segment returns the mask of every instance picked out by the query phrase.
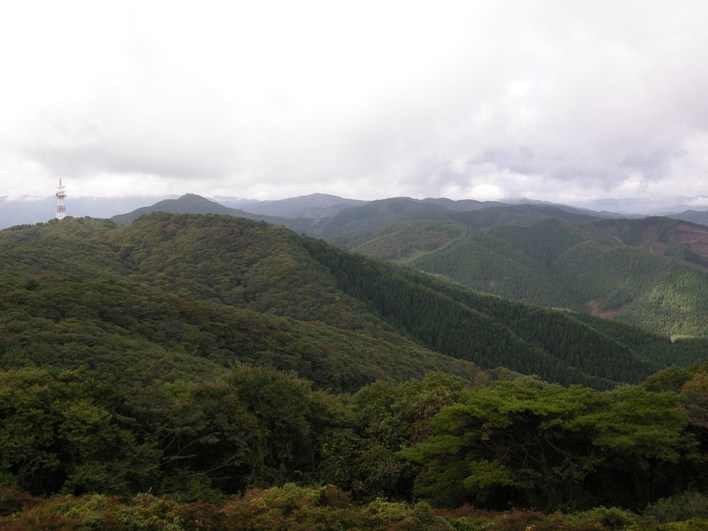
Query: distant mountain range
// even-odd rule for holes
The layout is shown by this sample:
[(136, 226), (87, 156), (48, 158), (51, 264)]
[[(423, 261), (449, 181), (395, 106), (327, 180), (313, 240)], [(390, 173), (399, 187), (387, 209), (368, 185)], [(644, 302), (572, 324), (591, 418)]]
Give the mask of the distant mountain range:
[[(56, 211), (56, 201), (54, 197), (19, 199), (11, 200), (5, 197), (0, 197), (0, 229), (18, 225), (42, 223), (54, 218)], [(77, 217), (89, 216), (99, 218), (104, 218), (131, 211), (140, 207), (154, 203), (155, 199), (151, 197), (131, 196), (119, 198), (101, 198), (79, 197), (75, 198), (70, 196), (67, 202), (68, 214)]]
[(332, 195), (324, 194), (313, 194), (310, 195), (271, 201), (259, 201), (239, 200), (231, 198), (214, 198), (220, 203), (227, 206), (244, 210), (250, 213), (275, 217), (296, 218), (308, 218), (317, 219), (330, 217), (347, 208), (364, 205), (366, 201), (347, 199)]
[[(569, 209), (595, 216), (639, 218), (651, 215), (660, 215), (708, 225), (708, 210), (696, 209), (695, 204), (705, 204), (705, 198), (686, 199), (681, 198), (650, 202), (646, 200), (616, 200), (588, 201), (582, 208), (572, 207), (525, 199), (510, 199), (503, 202), (483, 202), (472, 200), (452, 200), (444, 198), (429, 198), (421, 201), (445, 207), (449, 210), (464, 212), (495, 206), (522, 205), (548, 206)], [(212, 201), (222, 206), (261, 216), (291, 219), (319, 219), (330, 218), (346, 209), (374, 202), (348, 199), (326, 194), (312, 194), (304, 196), (272, 201), (261, 201), (230, 197), (216, 197)], [(131, 196), (118, 198), (70, 197), (67, 202), (68, 214), (78, 217), (87, 216), (104, 218), (131, 212), (142, 207), (153, 205), (156, 201), (154, 197)], [(54, 217), (55, 201), (54, 197), (14, 199), (0, 196), (0, 228), (23, 224), (44, 222)], [(180, 199), (176, 196), (163, 198), (169, 200)]]
[[(443, 198), (418, 200), (404, 197), (364, 202), (357, 202), (318, 194), (279, 201), (260, 203), (230, 203), (240, 204), (241, 208), (232, 208), (194, 194), (185, 194), (179, 198), (164, 200), (149, 206), (139, 208), (129, 213), (113, 216), (112, 220), (122, 224), (128, 224), (149, 213), (159, 211), (178, 213), (208, 213), (232, 215), (276, 223), (310, 235), (326, 238), (346, 235), (374, 229), (396, 221), (433, 219), (459, 221), (478, 228), (501, 223), (519, 225), (525, 225), (550, 217), (583, 220), (604, 217), (600, 214), (561, 205), (551, 205), (546, 203), (512, 205), (495, 202), (481, 202), (469, 200), (455, 201)], [(312, 212), (329, 212), (328, 216), (314, 216)], [(290, 216), (285, 214), (303, 214), (307, 212), (311, 215)]]

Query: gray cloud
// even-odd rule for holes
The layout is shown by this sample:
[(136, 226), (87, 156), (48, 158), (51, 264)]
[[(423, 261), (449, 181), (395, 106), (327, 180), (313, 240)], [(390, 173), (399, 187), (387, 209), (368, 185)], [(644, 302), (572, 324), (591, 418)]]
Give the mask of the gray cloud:
[[(708, 45), (708, 4), (689, 0), (627, 2), (508, 2), (394, 3), (384, 6), (366, 1), (345, 9), (325, 2), (306, 2), (296, 9), (283, 2), (256, 8), (224, 3), (209, 9), (177, 3), (144, 7), (130, 2), (106, 12), (90, 4), (70, 3), (54, 11), (54, 24), (39, 28), (32, 43), (20, 31), (36, 21), (27, 9), (14, 13), (15, 26), (1, 22), (0, 59), (7, 58), (15, 76), (0, 91), (0, 111), (9, 118), (0, 127), (0, 176), (3, 195), (38, 194), (60, 175), (81, 195), (182, 192), (275, 198), (318, 191), (363, 198), (397, 195), (495, 198), (523, 195), (540, 199), (572, 201), (591, 198), (657, 196), (679, 188), (708, 196), (708, 63), (704, 56)], [(41, 53), (51, 42), (55, 47), (46, 59)]]

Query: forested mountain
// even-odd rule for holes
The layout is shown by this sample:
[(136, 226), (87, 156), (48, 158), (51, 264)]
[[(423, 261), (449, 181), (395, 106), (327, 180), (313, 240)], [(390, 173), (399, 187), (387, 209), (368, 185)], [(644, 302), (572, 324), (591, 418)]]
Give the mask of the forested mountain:
[(497, 223), (479, 231), (469, 224), (470, 219), (488, 210), (467, 213), (456, 222), (424, 221), (413, 223), (396, 223), (376, 230), (331, 240), (346, 249), (372, 256), (404, 263), (414, 268), (448, 277), (474, 289), (532, 305), (568, 308), (618, 320), (668, 335), (708, 337), (708, 228), (667, 218), (623, 219), (593, 219), (549, 217), (528, 225)]
[[(4, 340), (5, 364), (21, 352), (33, 362), (74, 368), (88, 362), (81, 353), (100, 363), (84, 342), (104, 342), (100, 350), (110, 356), (110, 342), (140, 345), (158, 359), (171, 349), (182, 355), (196, 355), (222, 366), (232, 361), (269, 362), (281, 369), (290, 369), (331, 389), (353, 389), (378, 377), (401, 379), (420, 375), (434, 367), (454, 374), (477, 374), (454, 357), (488, 369), (504, 367), (526, 374), (537, 374), (550, 381), (607, 387), (617, 382), (637, 382), (661, 366), (691, 357), (689, 343), (669, 341), (628, 328), (607, 333), (601, 321), (580, 320), (573, 313), (534, 309), (476, 293), (411, 270), (374, 261), (264, 223), (229, 217), (154, 213), (122, 229), (104, 221), (77, 219), (58, 224), (10, 229), (1, 233), (5, 293), (3, 319), (8, 330)], [(39, 346), (27, 353), (26, 345), (34, 341)], [(57, 355), (56, 349), (66, 353), (69, 360)], [(267, 342), (263, 330), (271, 331)]]
[[(124, 227), (108, 220), (80, 218), (0, 230), (0, 529), (210, 529), (416, 528), (421, 529), (529, 528), (602, 529), (620, 525), (659, 529), (668, 520), (698, 521), (704, 504), (708, 417), (705, 340), (674, 341), (628, 326), (569, 311), (535, 308), (481, 294), (429, 274), (355, 254), (278, 226), (231, 216), (155, 212)], [(445, 219), (438, 228), (453, 239), (466, 235)], [(586, 511), (567, 516), (556, 511)]]
[[(510, 205), (441, 199), (392, 198), (344, 208), (335, 197), (314, 195), (282, 202), (281, 213), (291, 214), (312, 204), (337, 205), (334, 216), (320, 218), (275, 218), (254, 214), (245, 215), (283, 225), (301, 233), (325, 238), (340, 247), (370, 256), (404, 263), (414, 268), (448, 277), (475, 290), (531, 305), (567, 308), (617, 320), (674, 337), (708, 337), (708, 304), (706, 274), (708, 267), (708, 230), (702, 226), (666, 218), (608, 219), (584, 210), (550, 204), (526, 204)], [(129, 223), (145, 213), (155, 211), (217, 213), (239, 216), (242, 212), (188, 193), (179, 199), (160, 203), (113, 219), (121, 223)]]
[(328, 239), (346, 237), (381, 228), (393, 223), (405, 221), (446, 221), (457, 222), (469, 227), (480, 228), (494, 225), (505, 224), (526, 226), (551, 217), (578, 220), (590, 220), (598, 217), (581, 210), (553, 205), (535, 205), (531, 204), (509, 205), (491, 202), (483, 203), (472, 201), (453, 201), (442, 199), (431, 199), (419, 200), (403, 197), (373, 201), (364, 205), (347, 209), (329, 218), (324, 219), (306, 229), (307, 234)]
[[(317, 219), (330, 217), (347, 208), (363, 205), (366, 201), (343, 198), (327, 194), (310, 194), (310, 195), (284, 199), (245, 202), (241, 204), (233, 202), (234, 206), (252, 214), (286, 218), (310, 218)], [(218, 201), (228, 206), (233, 204), (227, 199)]]
[(228, 215), (253, 219), (255, 218), (243, 210), (230, 208), (215, 202), (194, 194), (185, 194), (176, 199), (166, 199), (149, 206), (141, 207), (131, 212), (114, 216), (110, 219), (120, 224), (129, 224), (142, 216), (155, 212), (183, 213), (206, 214), (215, 214)]
[(213, 214), (222, 214), (261, 220), (285, 226), (298, 232), (327, 239), (344, 237), (379, 228), (395, 222), (411, 220), (443, 220), (459, 222), (471, 227), (480, 228), (498, 224), (529, 225), (550, 217), (557, 217), (562, 219), (585, 220), (603, 217), (588, 211), (559, 205), (537, 204), (508, 204), (467, 200), (455, 201), (443, 198), (419, 200), (405, 197), (384, 199), (368, 202), (351, 200), (319, 194), (277, 201), (266, 201), (243, 204), (241, 209), (228, 207), (194, 194), (186, 194), (177, 199), (165, 200), (129, 213), (113, 216), (112, 220), (122, 224), (130, 224), (141, 216), (154, 212)]
[(685, 210), (685, 211), (669, 215), (670, 218), (682, 220), (704, 225), (708, 225), (708, 211)]
[(316, 281), (308, 282), (307, 277), (318, 273), (298, 266), (297, 248), (288, 244), (291, 232), (243, 219), (215, 217), (207, 218), (156, 214), (122, 231), (111, 222), (85, 219), (67, 219), (64, 223), (11, 229), (0, 233), (0, 261), (3, 277), (1, 360), (4, 367), (38, 364), (72, 369), (86, 366), (110, 378), (131, 381), (157, 378), (191, 378), (192, 372), (209, 373), (239, 361), (273, 365), (284, 370), (292, 370), (321, 386), (336, 390), (352, 389), (379, 378), (399, 380), (422, 376), (427, 370), (443, 370), (472, 380), (480, 373), (473, 365), (437, 354), (400, 336), (371, 315), (349, 307), (339, 294)]

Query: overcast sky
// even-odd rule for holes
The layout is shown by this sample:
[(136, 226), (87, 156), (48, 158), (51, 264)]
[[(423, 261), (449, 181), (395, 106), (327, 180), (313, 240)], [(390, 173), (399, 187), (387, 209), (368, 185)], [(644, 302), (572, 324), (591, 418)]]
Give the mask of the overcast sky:
[(61, 176), (71, 197), (183, 194), (274, 199), (320, 192), (361, 199), (397, 196), (496, 199), (518, 196), (569, 203), (596, 198), (706, 196), (702, 205), (708, 206), (708, 2), (702, 0), (514, 1), (260, 1), (22, 1), (1, 3), (0, 26), (0, 197), (49, 196)]

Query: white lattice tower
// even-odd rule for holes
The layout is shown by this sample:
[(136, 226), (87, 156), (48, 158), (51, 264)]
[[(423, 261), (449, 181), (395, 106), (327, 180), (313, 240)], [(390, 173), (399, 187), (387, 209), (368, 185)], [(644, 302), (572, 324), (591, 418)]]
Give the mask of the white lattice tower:
[(56, 208), (56, 219), (61, 220), (66, 216), (66, 211), (65, 200), (66, 196), (65, 187), (62, 183), (61, 179), (59, 179), (59, 184), (57, 187), (56, 197), (57, 201)]

